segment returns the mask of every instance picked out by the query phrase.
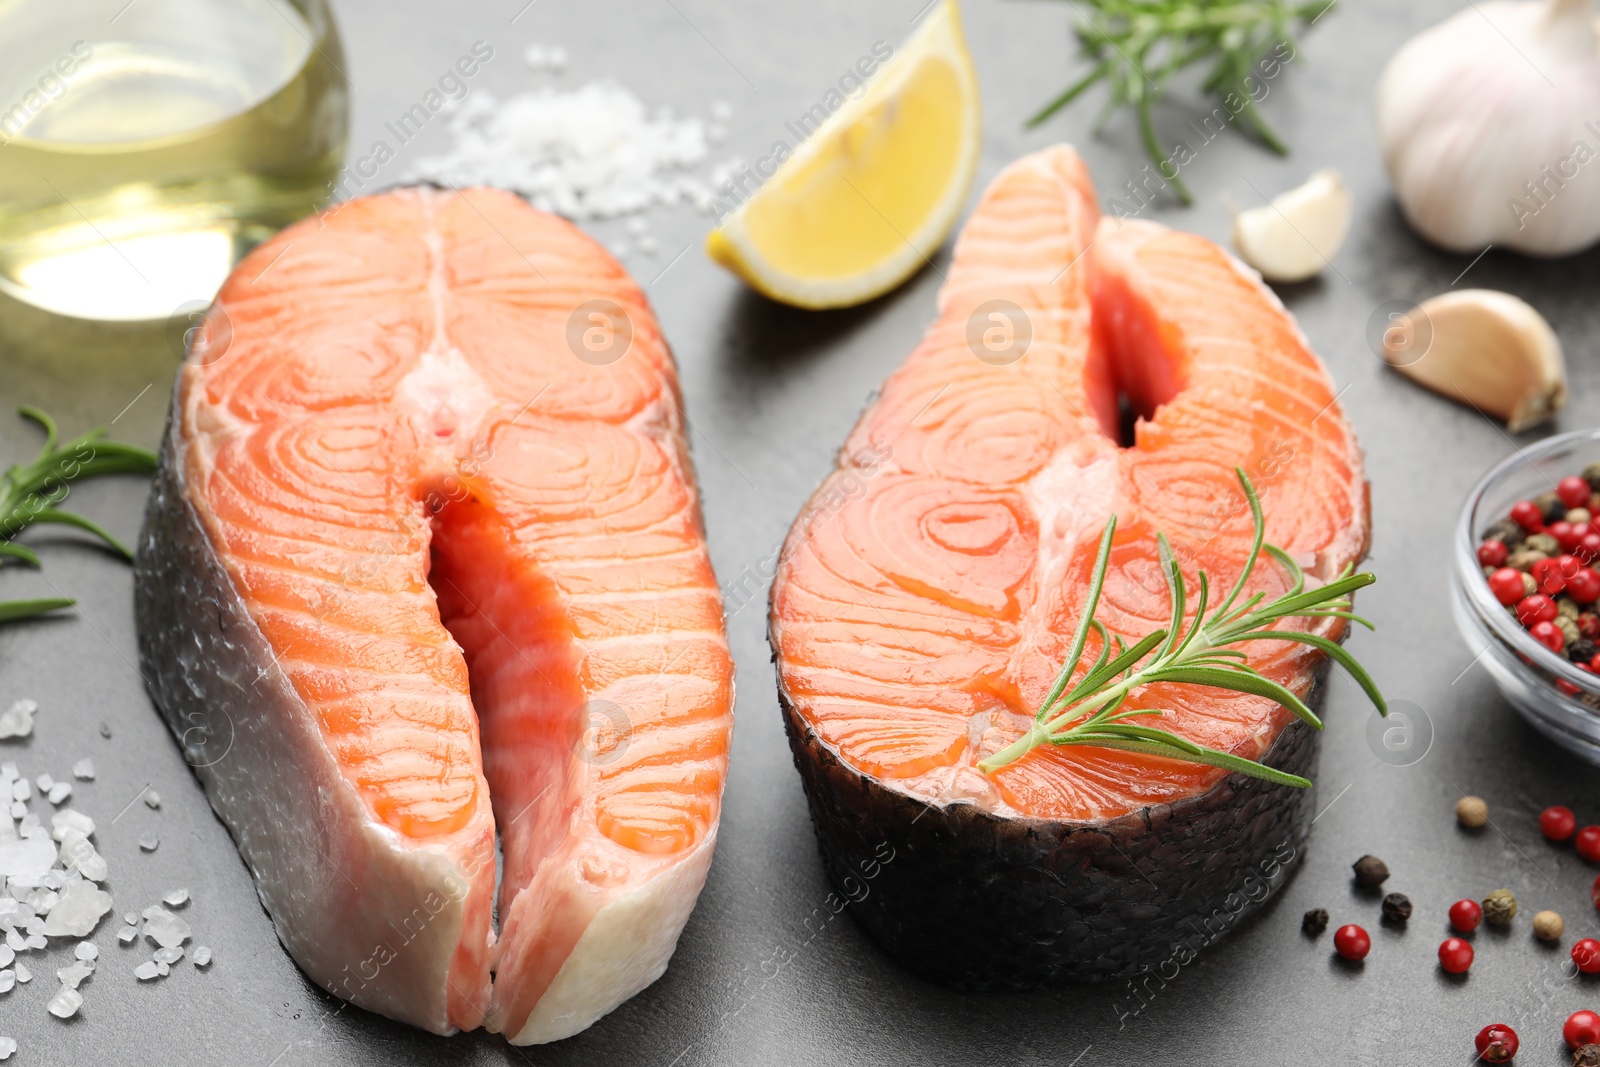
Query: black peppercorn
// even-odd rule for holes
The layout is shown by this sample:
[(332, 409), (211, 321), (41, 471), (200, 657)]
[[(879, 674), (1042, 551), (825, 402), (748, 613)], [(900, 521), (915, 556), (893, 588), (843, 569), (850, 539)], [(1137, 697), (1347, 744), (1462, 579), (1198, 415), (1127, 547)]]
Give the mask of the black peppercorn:
[(1600, 1067), (1600, 1044), (1587, 1044), (1575, 1050), (1572, 1059), (1573, 1067)]
[(1384, 897), (1381, 907), (1384, 919), (1389, 922), (1404, 925), (1412, 915), (1413, 906), (1408, 897), (1400, 893), (1390, 893)]
[(1483, 540), (1497, 540), (1506, 545), (1508, 549), (1513, 549), (1522, 542), (1526, 534), (1522, 527), (1514, 521), (1507, 519), (1503, 519), (1490, 526), (1483, 534)]
[(1567, 507), (1554, 492), (1541, 494), (1534, 498), (1534, 503), (1540, 510), (1547, 524), (1563, 519), (1567, 511)]
[(1356, 884), (1362, 888), (1373, 889), (1379, 887), (1389, 877), (1390, 871), (1382, 860), (1369, 854), (1363, 856), (1352, 865)]
[(1585, 466), (1582, 475), (1589, 484), (1592, 490), (1600, 493), (1600, 462), (1594, 462)]
[(1304, 913), (1302, 924), (1302, 932), (1308, 936), (1315, 938), (1325, 931), (1329, 922), (1329, 912), (1323, 908), (1314, 908)]
[(1581, 638), (1567, 646), (1568, 656), (1571, 661), (1577, 663), (1588, 663), (1600, 647), (1595, 645), (1592, 641), (1586, 638)]

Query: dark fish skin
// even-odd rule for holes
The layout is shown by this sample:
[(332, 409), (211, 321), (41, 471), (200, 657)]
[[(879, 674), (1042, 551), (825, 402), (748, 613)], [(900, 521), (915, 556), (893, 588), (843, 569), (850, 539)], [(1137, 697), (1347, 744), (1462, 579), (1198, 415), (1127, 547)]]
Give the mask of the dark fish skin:
[[(183, 447), (170, 418), (136, 551), (134, 589), (141, 667), (149, 691), (255, 879), (258, 895), (287, 951), (316, 984), (364, 1008), (443, 1034), (454, 1032), (447, 1009), (449, 961), (461, 934), (460, 903), (467, 889), (445, 857), (405, 848), (374, 824), (334, 763), (312, 716), (283, 672), (215, 553), (182, 486)], [(447, 903), (424, 925), (411, 922), (420, 885), (438, 892)]]
[[(1099, 822), (1067, 822), (993, 815), (968, 804), (930, 805), (889, 788), (842, 762), (796, 713), (779, 687), (786, 731), (804, 785), (825, 868), (857, 920), (885, 951), (922, 977), (959, 988), (983, 991), (1105, 981), (1185, 964), (1199, 951), (1229, 932), (1282, 886), (1304, 849), (1313, 816), (1312, 792), (1231, 773), (1203, 794)], [(1262, 760), (1270, 766), (1311, 778), (1320, 749), (1321, 732), (1297, 721), (1282, 731)], [(1319, 706), (1328, 662), (1323, 660), (1307, 701)]]

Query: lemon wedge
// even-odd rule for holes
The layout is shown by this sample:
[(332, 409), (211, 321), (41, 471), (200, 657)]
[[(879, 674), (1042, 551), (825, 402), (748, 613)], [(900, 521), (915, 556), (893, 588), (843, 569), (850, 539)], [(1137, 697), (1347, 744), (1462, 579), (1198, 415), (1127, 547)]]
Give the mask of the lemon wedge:
[[(807, 134), (797, 147), (773, 146), (780, 161), (769, 179), (748, 195), (707, 237), (707, 253), (768, 298), (806, 308), (835, 308), (860, 304), (895, 288), (933, 256), (948, 235), (970, 191), (980, 151), (980, 105), (975, 71), (963, 37), (956, 0), (940, 0), (899, 50), (882, 65), (855, 99), (832, 93), (841, 103), (829, 113), (827, 98), (809, 113), (821, 121), (789, 123), (787, 130)], [(737, 185), (729, 185), (724, 195), (738, 199), (744, 195)]]

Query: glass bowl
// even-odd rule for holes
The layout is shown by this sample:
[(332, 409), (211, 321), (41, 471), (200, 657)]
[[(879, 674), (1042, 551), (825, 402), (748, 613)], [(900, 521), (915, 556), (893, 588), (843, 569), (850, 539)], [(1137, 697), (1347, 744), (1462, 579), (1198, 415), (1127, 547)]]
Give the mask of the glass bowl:
[[(1535, 640), (1491, 593), (1475, 553), (1484, 530), (1506, 516), (1513, 503), (1551, 491), (1561, 478), (1581, 472), (1587, 464), (1600, 460), (1600, 428), (1556, 435), (1522, 450), (1493, 467), (1473, 488), (1463, 507), (1456, 529), (1451, 582), (1453, 614), (1470, 652), (1483, 664), (1506, 699), (1540, 732), (1590, 762), (1600, 765), (1600, 676), (1581, 671), (1565, 657), (1551, 651)], [(1571, 684), (1570, 693), (1556, 687), (1557, 679)]]

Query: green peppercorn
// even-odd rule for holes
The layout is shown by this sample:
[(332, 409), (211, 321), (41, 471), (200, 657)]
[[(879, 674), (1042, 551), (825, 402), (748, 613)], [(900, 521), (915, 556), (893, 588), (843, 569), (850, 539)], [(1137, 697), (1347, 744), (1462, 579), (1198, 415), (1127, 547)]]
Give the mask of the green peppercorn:
[(1585, 466), (1582, 475), (1588, 483), (1593, 491), (1600, 493), (1600, 462), (1594, 462)]
[(1538, 585), (1536, 580), (1528, 573), (1522, 573), (1524, 592), (1524, 596), (1530, 596), (1538, 591)]
[(1523, 547), (1538, 550), (1553, 558), (1561, 552), (1560, 544), (1554, 536), (1547, 533), (1536, 533), (1525, 539)]
[(1574, 525), (1591, 522), (1592, 512), (1586, 507), (1578, 507), (1569, 509), (1564, 520)]
[(1526, 547), (1522, 547), (1509, 555), (1506, 562), (1507, 566), (1525, 573), (1530, 572), (1534, 564), (1550, 558), (1547, 553)]
[(1556, 597), (1555, 602), (1559, 616), (1574, 620), (1576, 620), (1581, 610), (1576, 602), (1569, 596), (1563, 594)]
[(1302, 930), (1305, 935), (1314, 938), (1319, 937), (1325, 930), (1329, 922), (1329, 912), (1323, 908), (1313, 908), (1304, 913), (1302, 924)]
[(1508, 925), (1517, 913), (1518, 907), (1516, 899), (1509, 889), (1495, 889), (1482, 900), (1482, 907), (1485, 921), (1492, 925), (1501, 926)]
[(1352, 865), (1356, 884), (1363, 888), (1377, 888), (1389, 877), (1390, 871), (1381, 859), (1369, 854), (1363, 856)]
[(1553, 622), (1562, 633), (1564, 638), (1564, 647), (1570, 646), (1579, 640), (1581, 635), (1573, 617), (1559, 614)]

